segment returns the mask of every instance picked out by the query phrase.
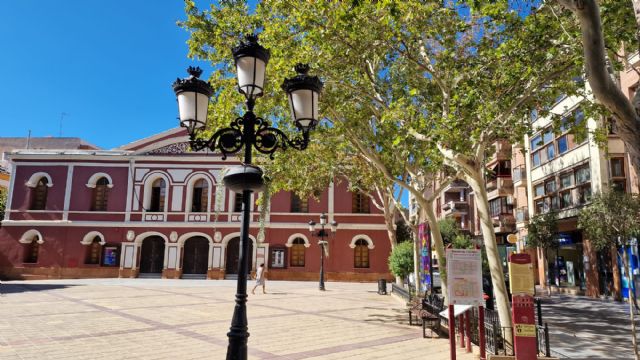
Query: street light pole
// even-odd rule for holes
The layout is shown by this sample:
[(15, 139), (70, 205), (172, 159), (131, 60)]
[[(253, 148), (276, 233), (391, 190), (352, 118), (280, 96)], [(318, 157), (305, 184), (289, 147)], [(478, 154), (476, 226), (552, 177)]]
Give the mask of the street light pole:
[[(327, 226), (327, 215), (323, 212), (320, 217), (320, 227), (321, 227), (315, 235), (319, 237), (318, 245), (320, 245), (320, 263), (319, 286), (319, 290), (325, 291), (324, 276), (324, 260), (325, 248), (328, 244), (328, 242), (324, 240), (325, 236), (328, 238), (329, 234), (325, 231), (325, 226)], [(312, 235), (314, 234), (315, 226), (316, 224), (312, 219), (309, 223), (309, 230)], [(337, 230), (338, 223), (334, 220), (331, 224), (331, 233), (335, 233)]]
[(291, 148), (298, 150), (305, 150), (309, 143), (309, 132), (318, 124), (318, 101), (323, 85), (317, 76), (308, 76), (309, 65), (297, 64), (295, 70), (299, 73), (295, 77), (286, 79), (282, 85), (283, 90), (287, 93), (293, 119), (302, 136), (290, 139), (284, 132), (272, 126), (269, 121), (256, 116), (253, 111), (255, 100), (263, 94), (266, 66), (270, 57), (269, 51), (257, 43), (257, 36), (249, 35), (239, 46), (232, 48), (238, 79), (238, 91), (245, 96), (247, 110), (244, 115), (233, 120), (229, 127), (218, 130), (207, 140), (196, 136), (206, 127), (209, 98), (213, 95), (213, 88), (206, 82), (199, 79), (202, 69), (190, 67), (188, 71), (191, 76), (185, 79), (177, 79), (173, 86), (178, 100), (180, 125), (188, 130), (191, 150), (196, 151), (206, 149), (221, 153), (223, 161), (230, 154), (235, 154), (244, 147), (244, 161), (242, 165), (234, 167), (227, 172), (223, 179), (224, 186), (237, 193), (242, 193), (242, 218), (237, 285), (234, 312), (228, 337), (227, 360), (247, 360), (248, 323), (246, 310), (249, 249), (249, 230), (251, 218), (251, 193), (263, 190), (264, 183), (262, 170), (252, 164), (252, 149), (272, 157), (277, 150)]

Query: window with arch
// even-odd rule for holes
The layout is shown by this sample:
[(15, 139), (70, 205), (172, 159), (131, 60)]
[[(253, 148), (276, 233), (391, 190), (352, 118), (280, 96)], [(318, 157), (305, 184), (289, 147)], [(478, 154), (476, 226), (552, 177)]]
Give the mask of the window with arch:
[(96, 183), (95, 187), (93, 190), (91, 211), (107, 211), (107, 203), (109, 180), (105, 177), (101, 177)]
[(48, 188), (48, 181), (46, 177), (41, 177), (38, 181), (36, 185), (32, 190), (33, 196), (31, 204), (30, 210), (45, 210), (47, 200)]
[(369, 201), (369, 197), (365, 194), (361, 192), (353, 192), (352, 195), (352, 213), (370, 213)]
[(91, 244), (87, 246), (85, 260), (85, 264), (96, 265), (100, 264), (100, 259), (102, 251), (102, 246), (100, 243), (101, 239), (97, 235), (93, 240)]
[(208, 201), (209, 189), (208, 182), (204, 179), (200, 179), (195, 182), (193, 186), (191, 212), (207, 212), (208, 208)]
[(149, 209), (150, 212), (160, 212), (164, 211), (166, 194), (166, 183), (164, 179), (160, 178), (154, 181), (152, 185), (151, 192), (151, 199)]
[(356, 240), (354, 251), (354, 268), (369, 268), (369, 250), (367, 241), (363, 239)]
[(24, 245), (23, 262), (26, 263), (34, 263), (34, 264), (38, 262), (39, 246), (41, 245), (35, 240), (37, 239), (33, 239), (30, 243)]
[(290, 253), (290, 266), (295, 267), (305, 267), (305, 241), (301, 238), (297, 238), (293, 240)]

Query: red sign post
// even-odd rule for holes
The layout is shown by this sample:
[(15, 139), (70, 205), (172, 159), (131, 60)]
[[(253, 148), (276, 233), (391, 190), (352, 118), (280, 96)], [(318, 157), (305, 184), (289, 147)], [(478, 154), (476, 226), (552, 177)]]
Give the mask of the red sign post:
[(537, 360), (536, 329), (534, 311), (534, 304), (533, 271), (531, 262), (531, 258), (529, 254), (512, 254), (509, 258), (510, 285), (512, 293), (512, 313), (514, 328), (514, 351), (517, 360)]

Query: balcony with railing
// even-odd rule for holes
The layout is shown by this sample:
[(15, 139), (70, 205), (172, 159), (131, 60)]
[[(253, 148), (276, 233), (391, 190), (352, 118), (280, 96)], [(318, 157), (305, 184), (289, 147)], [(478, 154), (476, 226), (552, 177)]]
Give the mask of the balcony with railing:
[(442, 213), (444, 216), (457, 215), (464, 215), (468, 214), (468, 203), (464, 201), (448, 201), (442, 205)]
[(487, 179), (486, 186), (487, 194), (489, 200), (502, 196), (513, 195), (513, 180), (509, 177), (495, 177), (497, 178)]
[(466, 182), (459, 180), (455, 180), (443, 188), (442, 192), (446, 193), (451, 192), (459, 192), (465, 190), (469, 188), (469, 186)]
[(512, 214), (501, 214), (492, 218), (494, 228), (494, 232), (499, 233), (513, 232), (515, 229), (516, 220)]

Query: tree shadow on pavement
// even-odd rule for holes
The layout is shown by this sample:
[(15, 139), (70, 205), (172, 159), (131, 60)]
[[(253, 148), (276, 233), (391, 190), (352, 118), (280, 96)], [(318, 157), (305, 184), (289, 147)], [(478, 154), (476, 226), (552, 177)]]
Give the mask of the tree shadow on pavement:
[(24, 284), (4, 283), (0, 283), (0, 295), (6, 295), (19, 293), (32, 292), (45, 291), (72, 287), (77, 285), (48, 284)]

